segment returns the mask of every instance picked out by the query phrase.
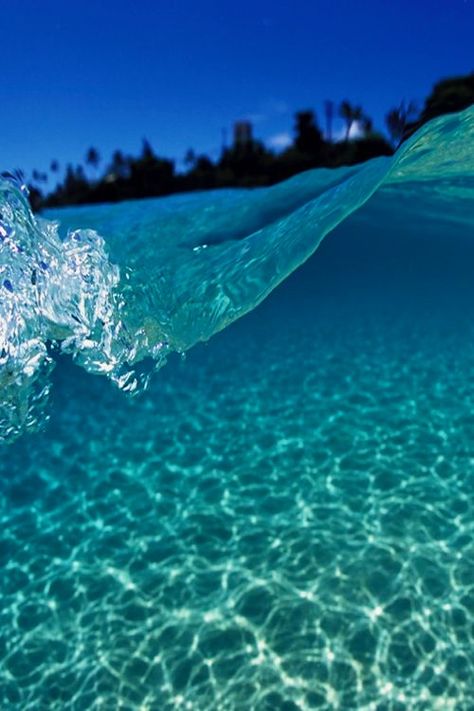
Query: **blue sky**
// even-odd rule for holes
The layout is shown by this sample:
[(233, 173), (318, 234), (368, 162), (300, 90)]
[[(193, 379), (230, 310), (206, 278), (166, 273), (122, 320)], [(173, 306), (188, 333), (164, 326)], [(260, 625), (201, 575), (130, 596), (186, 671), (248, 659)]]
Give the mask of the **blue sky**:
[(81, 162), (89, 145), (96, 146), (106, 162), (115, 148), (137, 153), (145, 135), (159, 154), (181, 159), (189, 146), (217, 157), (224, 127), (229, 131), (235, 119), (249, 117), (254, 121), (256, 136), (275, 144), (292, 130), (292, 115), (297, 109), (314, 108), (323, 121), (323, 101), (347, 99), (360, 104), (382, 129), (384, 112), (404, 98), (422, 100), (438, 78), (474, 70), (474, 0), (237, 0), (79, 0), (1, 0), (0, 26), (2, 43), (0, 169), (46, 170), (54, 157), (62, 163)]

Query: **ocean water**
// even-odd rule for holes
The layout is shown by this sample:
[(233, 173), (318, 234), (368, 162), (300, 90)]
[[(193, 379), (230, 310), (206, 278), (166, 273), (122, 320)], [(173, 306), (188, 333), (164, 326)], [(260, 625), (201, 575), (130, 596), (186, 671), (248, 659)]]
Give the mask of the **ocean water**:
[(474, 279), (474, 110), (429, 123), (394, 157), (336, 171), (311, 171), (272, 189), (207, 193), (117, 205), (65, 209), (45, 216), (60, 222), (59, 228), (30, 216), (20, 187), (8, 178), (1, 183), (0, 261), (0, 709), (114, 711), (360, 709), (388, 711), (474, 708)]

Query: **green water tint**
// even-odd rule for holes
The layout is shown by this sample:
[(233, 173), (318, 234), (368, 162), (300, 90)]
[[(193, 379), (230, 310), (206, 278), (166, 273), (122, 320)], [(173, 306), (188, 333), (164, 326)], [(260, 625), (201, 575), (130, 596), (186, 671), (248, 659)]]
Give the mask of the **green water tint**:
[[(3, 288), (0, 316), (0, 379), (3, 397), (0, 403), (0, 436), (6, 441), (44, 421), (44, 401), (48, 393), (47, 372), (53, 364), (47, 344), (54, 343), (92, 373), (105, 374), (123, 389), (135, 393), (147, 380), (149, 369), (142, 364), (150, 358), (160, 368), (171, 351), (181, 352), (208, 338), (257, 306), (284, 279), (315, 252), (324, 236), (357, 210), (377, 191), (390, 190), (400, 197), (401, 210), (408, 193), (411, 203), (419, 205), (417, 219), (423, 216), (423, 199), (434, 192), (440, 197), (430, 208), (436, 218), (462, 222), (467, 230), (472, 228), (472, 189), (474, 110), (438, 119), (425, 126), (391, 158), (379, 158), (355, 168), (309, 171), (278, 186), (262, 190), (213, 193), (60, 212), (61, 223), (75, 228), (62, 241), (54, 224), (34, 220), (19, 189), (11, 181), (2, 183), (1, 255)], [(100, 230), (104, 240), (86, 227)]]
[[(94, 229), (105, 236), (105, 243), (88, 231), (63, 242), (44, 223), (33, 229), (21, 198), (14, 211), (2, 210), (3, 224), (23, 213), (21, 244), (9, 235), (0, 250), (13, 292), (5, 287), (0, 314), (23, 319), (4, 319), (0, 338), (8, 338), (9, 361), (0, 360), (4, 412), (10, 417), (10, 438), (27, 428), (31, 433), (0, 450), (0, 709), (19, 711), (139, 711), (295, 711), (299, 709), (399, 711), (471, 710), (474, 697), (474, 472), (473, 283), (472, 112), (432, 123), (391, 162), (379, 161), (357, 169), (306, 174), (272, 190), (207, 194), (61, 211), (61, 225)], [(104, 372), (115, 379), (136, 368), (125, 385), (148, 375), (154, 363), (140, 360), (157, 332), (166, 332), (168, 362), (141, 397), (130, 399), (93, 372)], [(350, 196), (362, 206), (343, 219), (314, 255), (253, 311), (181, 359), (171, 353), (207, 336), (253, 306), (295, 266), (309, 256), (329, 222), (340, 217)], [(132, 362), (131, 334), (143, 325)], [(53, 351), (47, 337), (53, 338), (69, 355)], [(328, 211), (318, 224), (315, 205)], [(48, 411), (41, 403), (51, 382)], [(51, 413), (42, 433), (33, 430)], [(37, 269), (37, 284), (31, 284), (31, 265)]]
[[(280, 338), (259, 334), (260, 319), (225, 334), (184, 363), (173, 363), (141, 400), (128, 401), (102, 381), (68, 370), (55, 377), (56, 397), (47, 436), (31, 436), (30, 447), (11, 446), (8, 463), (2, 460), (2, 664), (0, 672), (0, 707), (16, 709), (285, 709), (470, 709), (474, 689), (473, 622), (474, 603), (473, 486), (473, 432), (472, 344), (461, 349), (458, 334), (444, 334), (442, 349), (436, 323), (423, 334), (413, 334), (411, 321), (387, 324), (377, 317), (350, 325), (335, 312), (322, 317), (300, 316), (282, 353)], [(270, 325), (272, 303), (259, 315)]]

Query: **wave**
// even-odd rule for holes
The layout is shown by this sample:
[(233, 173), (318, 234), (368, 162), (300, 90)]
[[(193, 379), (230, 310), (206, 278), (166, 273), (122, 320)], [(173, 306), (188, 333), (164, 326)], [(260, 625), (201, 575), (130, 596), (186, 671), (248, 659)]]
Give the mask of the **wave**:
[[(25, 431), (36, 429), (47, 420), (47, 402), (50, 389), (50, 374), (59, 353), (69, 353), (75, 362), (91, 373), (104, 374), (123, 390), (134, 394), (145, 387), (151, 373), (162, 366), (170, 352), (183, 352), (208, 338), (257, 306), (276, 286), (314, 253), (325, 236), (378, 192), (395, 195), (400, 226), (421, 218), (423, 211), (436, 220), (461, 222), (469, 232), (473, 226), (474, 112), (473, 108), (435, 120), (423, 127), (390, 158), (378, 158), (356, 167), (310, 170), (276, 186), (267, 189), (217, 191), (104, 206), (66, 209), (48, 215), (60, 220), (33, 217), (24, 186), (12, 176), (0, 180), (0, 442), (9, 442)], [(383, 211), (377, 215), (381, 228), (395, 216)], [(81, 221), (89, 229), (64, 229)]]

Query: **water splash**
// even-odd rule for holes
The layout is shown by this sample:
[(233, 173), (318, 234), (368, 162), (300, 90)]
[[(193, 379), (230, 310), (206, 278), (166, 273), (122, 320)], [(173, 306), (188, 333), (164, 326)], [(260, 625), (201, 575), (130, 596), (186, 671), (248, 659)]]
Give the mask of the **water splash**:
[[(171, 351), (182, 352), (216, 333), (260, 303), (281, 281), (312, 255), (326, 235), (379, 191), (395, 192), (400, 202), (416, 193), (417, 210), (430, 209), (435, 219), (462, 222), (469, 231), (473, 226), (474, 109), (435, 120), (423, 128), (391, 158), (379, 158), (357, 167), (310, 171), (272, 188), (249, 191), (222, 191), (110, 206), (60, 211), (61, 223), (79, 227), (78, 219), (97, 229), (71, 229), (62, 237), (58, 222), (33, 217), (22, 184), (11, 176), (0, 179), (0, 442), (12, 440), (21, 433), (37, 427), (46, 420), (49, 378), (56, 352), (67, 353), (89, 373), (104, 374), (125, 391), (135, 393), (145, 386), (151, 371), (162, 366)], [(437, 195), (436, 206), (424, 204), (425, 196)]]

